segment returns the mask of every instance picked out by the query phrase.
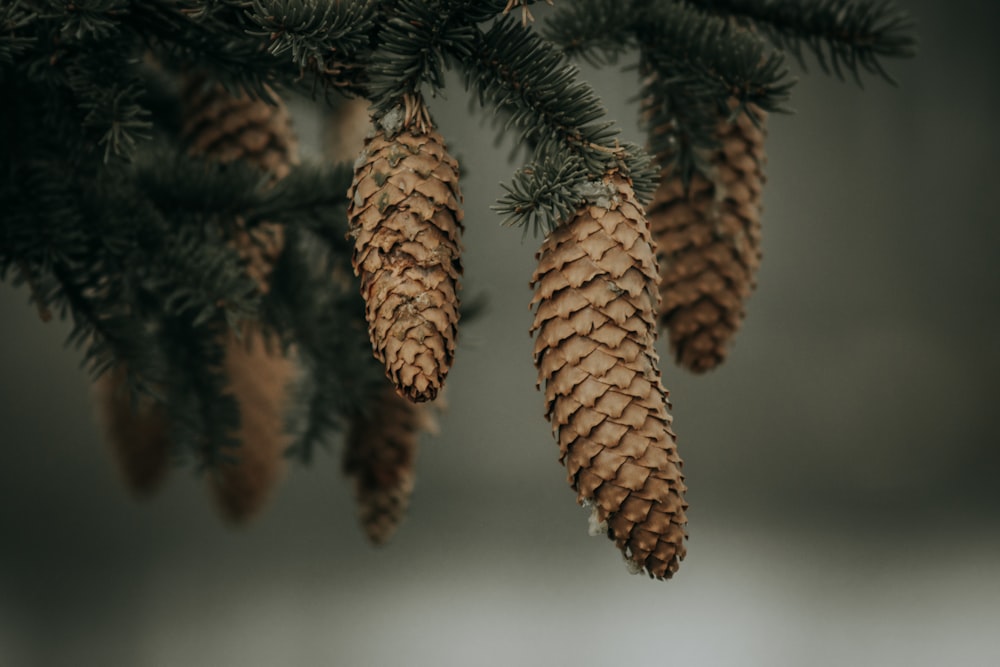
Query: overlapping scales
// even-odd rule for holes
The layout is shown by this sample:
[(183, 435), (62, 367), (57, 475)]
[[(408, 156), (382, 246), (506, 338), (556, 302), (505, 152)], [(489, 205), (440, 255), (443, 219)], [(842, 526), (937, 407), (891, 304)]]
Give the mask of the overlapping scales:
[(533, 277), (535, 314), (532, 330), (536, 335), (534, 354), (546, 400), (546, 415), (554, 427), (570, 485), (578, 492), (578, 502), (593, 504), (595, 514), (631, 564), (657, 578), (670, 578), (685, 555), (685, 486), (669, 412), (668, 395), (661, 382), (655, 343), (657, 295), (657, 271), (650, 233), (641, 208), (627, 179), (615, 174), (604, 182), (614, 192), (610, 207), (585, 205), (574, 218), (549, 234), (538, 253), (538, 266)]
[(668, 169), (663, 172), (660, 185), (649, 208), (649, 218), (656, 243), (661, 275), (660, 291), (662, 298), (659, 321), (668, 331), (672, 350), (679, 364), (695, 372), (703, 372), (714, 368), (726, 358), (731, 341), (745, 317), (745, 303), (754, 289), (761, 256), (761, 198), (764, 181), (764, 132), (743, 113), (733, 123), (721, 118), (716, 129), (720, 147), (710, 158), (711, 170), (708, 174), (696, 173), (686, 193), (679, 177)]
[(354, 270), (360, 278), (374, 354), (386, 366), (386, 372), (400, 393), (415, 402), (432, 400), (442, 387), (454, 357), (459, 313), (459, 279), (462, 273), (460, 239), (462, 214), (458, 164), (448, 153), (442, 137), (433, 130), (421, 134), (405, 130), (390, 139), (381, 129), (367, 140), (365, 150), (357, 164), (350, 194), (349, 217), (355, 243)]

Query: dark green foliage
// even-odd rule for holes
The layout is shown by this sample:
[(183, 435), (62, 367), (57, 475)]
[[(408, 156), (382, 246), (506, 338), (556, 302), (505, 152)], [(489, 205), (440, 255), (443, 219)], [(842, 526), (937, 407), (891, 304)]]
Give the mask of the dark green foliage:
[(894, 83), (882, 64), (884, 58), (913, 57), (916, 43), (912, 33), (913, 24), (909, 16), (886, 0), (863, 2), (859, 0), (817, 0), (807, 3), (791, 0), (690, 0), (693, 4), (712, 12), (731, 17), (739, 24), (755, 28), (768, 37), (776, 46), (789, 52), (804, 66), (804, 50), (811, 52), (825, 72), (832, 73), (843, 79), (848, 72), (860, 86), (860, 71), (876, 74)]
[[(881, 62), (886, 57), (912, 57), (914, 45), (909, 17), (884, 0), (663, 0), (578, 0), (569, 4), (547, 22), (546, 35), (566, 52), (597, 65), (615, 62), (622, 54), (634, 48), (640, 50), (645, 123), (650, 132), (650, 148), (663, 166), (672, 165), (686, 181), (700, 165), (701, 155), (714, 146), (713, 132), (717, 116), (763, 111), (784, 111), (793, 84), (784, 62), (784, 50), (802, 62), (804, 48), (813, 53), (824, 70), (842, 77), (848, 72), (860, 83), (861, 70), (879, 74), (891, 81)], [(729, 107), (731, 99), (739, 103), (735, 109)]]
[[(668, 131), (655, 133), (651, 152), (691, 173), (711, 139), (712, 119), (736, 99), (735, 113), (782, 109), (792, 88), (782, 49), (799, 58), (807, 51), (834, 74), (884, 73), (883, 58), (911, 55), (914, 46), (906, 16), (880, 0), (818, 0), (811, 4), (779, 0), (562, 0), (543, 31), (522, 24), (522, 9), (533, 3), (498, 0), (12, 0), (0, 3), (0, 259), (0, 279), (26, 285), (40, 312), (72, 318), (70, 342), (83, 348), (83, 362), (94, 375), (124, 362), (131, 388), (166, 401), (176, 447), (207, 466), (215, 463), (237, 428), (239, 407), (225, 389), (223, 338), (249, 321), (259, 322), (275, 344), (295, 351), (304, 368), (292, 454), (304, 460), (385, 382), (369, 348), (360, 298), (350, 270), (345, 207), (351, 167), (303, 165), (277, 184), (245, 164), (218, 165), (184, 154), (177, 76), (195, 66), (231, 89), (264, 98), (292, 89), (323, 97), (343, 93), (368, 98), (377, 117), (444, 88), (446, 69), (459, 69), (486, 112), (531, 152), (496, 206), (505, 222), (544, 232), (571, 218), (584, 202), (601, 200), (600, 181), (610, 169), (630, 174), (640, 201), (649, 199), (657, 174), (643, 150), (619, 140), (620, 132), (569, 58), (605, 65), (638, 50), (647, 125)], [(240, 231), (267, 222), (283, 225), (287, 241), (263, 294), (233, 242)]]

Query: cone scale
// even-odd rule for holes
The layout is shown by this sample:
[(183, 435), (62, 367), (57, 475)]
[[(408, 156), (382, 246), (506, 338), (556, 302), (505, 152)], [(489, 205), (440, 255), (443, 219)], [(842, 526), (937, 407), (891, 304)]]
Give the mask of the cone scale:
[(546, 402), (546, 416), (552, 424), (569, 480), (581, 504), (592, 506), (595, 521), (619, 547), (632, 568), (660, 579), (672, 577), (685, 553), (685, 486), (669, 411), (668, 393), (661, 384), (656, 347), (657, 270), (649, 228), (629, 182), (618, 174), (603, 180), (609, 206), (588, 205), (546, 237), (538, 253), (538, 265), (533, 277), (535, 314), (532, 331), (536, 333), (534, 356)]

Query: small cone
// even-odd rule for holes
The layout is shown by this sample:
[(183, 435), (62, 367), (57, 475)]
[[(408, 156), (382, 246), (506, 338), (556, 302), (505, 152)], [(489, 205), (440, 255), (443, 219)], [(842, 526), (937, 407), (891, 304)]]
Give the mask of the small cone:
[(595, 524), (605, 528), (635, 570), (645, 569), (653, 578), (670, 578), (685, 555), (685, 488), (666, 392), (661, 383), (655, 344), (657, 269), (649, 229), (629, 182), (617, 174), (604, 179), (611, 207), (584, 206), (573, 219), (549, 234), (538, 253), (538, 266), (532, 280), (536, 310), (532, 331), (536, 332), (535, 362), (545, 386), (546, 415), (556, 431), (561, 457), (579, 502), (593, 506)]
[(374, 355), (385, 365), (387, 375), (400, 393), (415, 402), (432, 400), (443, 386), (454, 357), (459, 313), (460, 241), (462, 212), (457, 162), (448, 154), (442, 137), (432, 129), (421, 131), (410, 127), (391, 138), (381, 129), (367, 139), (364, 151), (357, 162), (348, 211), (355, 248), (353, 259), (355, 274), (359, 276)]
[[(668, 168), (661, 174), (661, 183), (649, 208), (649, 218), (656, 244), (661, 276), (660, 291), (662, 298), (659, 321), (669, 331), (670, 345), (678, 364), (698, 373), (712, 369), (725, 359), (729, 345), (745, 317), (745, 304), (754, 287), (761, 256), (761, 196), (764, 180), (764, 131), (754, 125), (746, 114), (741, 114), (734, 123), (722, 118), (717, 127), (718, 148), (710, 157), (711, 171), (707, 174), (696, 172), (686, 193), (678, 176)], [(762, 120), (766, 115), (756, 110)]]
[[(298, 373), (294, 360), (269, 347), (257, 325), (249, 325), (243, 332), (241, 341), (233, 331), (226, 331), (224, 367), (229, 383), (227, 389), (239, 405), (241, 424), (235, 436), (241, 444), (222, 453), (229, 459), (219, 464), (209, 477), (210, 488), (223, 514), (233, 522), (246, 521), (262, 508), (285, 471), (284, 453), (292, 440), (285, 427), (287, 394)], [(274, 180), (283, 178), (297, 161), (297, 145), (288, 112), (283, 103), (270, 104), (245, 94), (235, 95), (195, 74), (187, 79), (183, 88), (184, 132), (191, 151), (223, 163), (243, 160), (271, 174)], [(284, 245), (283, 229), (278, 224), (262, 224), (247, 232), (238, 220), (234, 242), (262, 293), (268, 292), (270, 273)]]
[(159, 489), (166, 477), (170, 466), (170, 445), (168, 437), (168, 422), (164, 407), (144, 395), (133, 405), (131, 393), (127, 387), (127, 373), (125, 365), (119, 365), (98, 379), (93, 386), (96, 406), (106, 439), (126, 487), (137, 498), (149, 497)]
[(343, 467), (345, 474), (353, 479), (360, 520), (368, 539), (375, 545), (384, 544), (395, 532), (406, 513), (414, 484), (414, 466), (420, 431), (436, 431), (436, 426), (427, 406), (415, 404), (397, 394), (392, 387), (388, 387), (373, 399), (366, 414), (357, 416), (350, 424), (347, 434)]

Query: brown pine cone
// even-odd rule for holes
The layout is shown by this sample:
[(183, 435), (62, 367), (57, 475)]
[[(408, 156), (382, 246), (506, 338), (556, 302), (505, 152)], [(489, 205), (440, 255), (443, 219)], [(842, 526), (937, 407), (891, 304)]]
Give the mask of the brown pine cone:
[[(660, 322), (669, 332), (670, 344), (678, 364), (698, 373), (712, 369), (725, 359), (729, 344), (745, 317), (745, 303), (754, 288), (761, 257), (761, 195), (764, 182), (764, 131), (754, 125), (746, 114), (741, 114), (734, 123), (721, 118), (716, 129), (720, 147), (710, 155), (711, 171), (707, 174), (696, 172), (686, 193), (679, 177), (668, 168), (661, 173), (661, 183), (650, 205), (648, 215), (656, 242), (661, 278), (660, 289), (661, 297)], [(765, 112), (756, 110), (763, 120)]]
[(454, 357), (459, 312), (460, 240), (462, 213), (458, 163), (448, 154), (442, 137), (431, 128), (424, 132), (407, 127), (391, 138), (380, 128), (366, 140), (365, 149), (356, 165), (348, 213), (355, 248), (353, 259), (355, 274), (359, 276), (374, 354), (385, 366), (387, 375), (401, 394), (416, 402), (432, 400), (442, 387)]
[[(236, 436), (241, 445), (222, 452), (229, 460), (220, 463), (210, 476), (210, 487), (224, 515), (232, 521), (245, 521), (262, 508), (285, 471), (284, 452), (292, 442), (285, 426), (287, 394), (298, 373), (295, 361), (269, 346), (257, 325), (250, 324), (242, 333), (242, 341), (230, 330), (225, 335), (224, 369), (229, 382), (227, 388), (239, 405), (241, 424)], [(276, 104), (253, 98), (247, 94), (233, 95), (220, 85), (209, 81), (199, 75), (192, 75), (185, 82), (182, 99), (184, 118), (183, 131), (192, 152), (223, 163), (242, 159), (270, 174), (275, 181), (286, 176), (297, 161), (297, 143), (287, 110), (275, 93)], [(279, 224), (261, 224), (248, 233), (238, 220), (233, 243), (247, 262), (248, 271), (255, 279), (261, 292), (266, 293), (272, 268), (283, 248), (284, 234)]]
[(168, 420), (164, 407), (149, 397), (143, 396), (133, 405), (131, 393), (126, 385), (127, 379), (126, 365), (122, 364), (105, 373), (94, 384), (94, 394), (99, 420), (125, 485), (135, 497), (148, 497), (157, 491), (165, 479), (170, 468), (170, 444), (168, 436)]
[[(253, 98), (244, 92), (239, 95), (230, 94), (221, 84), (212, 82), (200, 74), (186, 76), (182, 89), (183, 121), (182, 133), (192, 154), (203, 155), (221, 163), (243, 160), (271, 175), (274, 182), (284, 178), (298, 162), (298, 145), (287, 109), (275, 92), (269, 90), (276, 103)], [(260, 224), (248, 233), (237, 220), (236, 244), (241, 254), (248, 262), (248, 271), (263, 292), (267, 293), (269, 273), (284, 245), (283, 230), (278, 224)]]
[(224, 367), (228, 382), (227, 391), (234, 396), (240, 411), (240, 427), (235, 435), (240, 444), (222, 451), (227, 459), (219, 463), (209, 474), (210, 489), (223, 515), (229, 520), (238, 523), (250, 519), (265, 506), (273, 490), (283, 478), (286, 468), (285, 452), (293, 440), (285, 427), (290, 388), (298, 376), (297, 366), (293, 359), (284, 356), (266, 341), (263, 334), (252, 326), (246, 328), (240, 341), (232, 331), (226, 333)]
[(537, 332), (534, 361), (539, 370), (539, 384), (545, 383), (546, 414), (557, 434), (562, 461), (568, 470), (568, 480), (578, 494), (578, 502), (592, 504), (596, 519), (623, 552), (630, 566), (660, 579), (672, 577), (685, 553), (685, 486), (669, 412), (668, 394), (661, 383), (656, 350), (657, 269), (649, 229), (629, 182), (618, 174), (603, 181), (611, 206), (585, 205), (573, 219), (550, 233), (541, 246), (534, 278), (536, 312), (532, 329)]
[(344, 473), (353, 479), (360, 520), (369, 540), (376, 545), (384, 544), (394, 533), (405, 516), (414, 484), (414, 465), (420, 432), (437, 430), (427, 405), (416, 405), (398, 394), (388, 385), (381, 394), (373, 398), (366, 414), (359, 415), (352, 420), (347, 431), (343, 464)]

